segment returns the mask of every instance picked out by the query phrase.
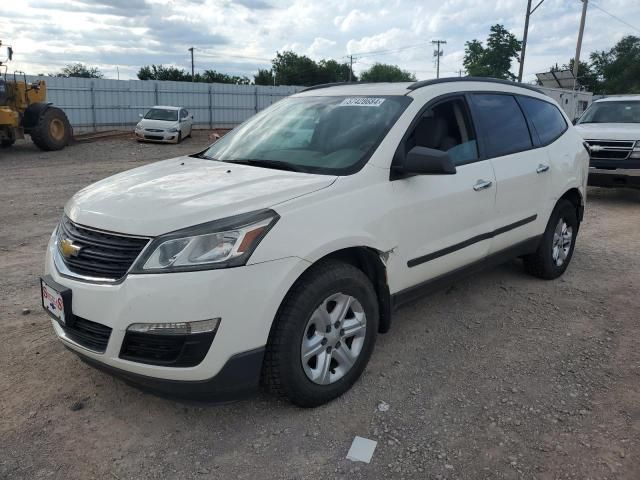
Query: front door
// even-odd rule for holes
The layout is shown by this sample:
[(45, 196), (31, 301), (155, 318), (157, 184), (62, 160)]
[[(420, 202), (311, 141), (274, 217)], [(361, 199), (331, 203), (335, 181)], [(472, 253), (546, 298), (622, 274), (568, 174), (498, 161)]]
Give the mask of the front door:
[(400, 147), (407, 152), (415, 145), (447, 151), (458, 168), (454, 175), (419, 175), (393, 180), (393, 189), (398, 201), (399, 208), (394, 218), (399, 235), (398, 252), (403, 260), (404, 275), (397, 275), (401, 280), (397, 286), (399, 290), (413, 286), (484, 258), (489, 251), (490, 241), (485, 234), (491, 230), (496, 191), (494, 174), (490, 160), (479, 160), (477, 138), (464, 96), (445, 99), (427, 108)]

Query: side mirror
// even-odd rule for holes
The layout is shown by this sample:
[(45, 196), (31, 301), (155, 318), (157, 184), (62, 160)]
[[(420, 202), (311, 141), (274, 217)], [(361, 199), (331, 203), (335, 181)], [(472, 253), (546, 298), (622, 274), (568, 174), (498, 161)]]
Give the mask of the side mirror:
[(393, 169), (397, 174), (404, 175), (435, 175), (444, 174), (448, 175), (457, 173), (455, 165), (447, 152), (420, 146), (416, 146), (409, 151), (403, 161), (399, 165), (395, 165)]
[(141, 118), (143, 118), (143, 114), (138, 114), (139, 118), (143, 119)]
[(194, 115), (192, 115), (194, 114), (190, 115), (190, 118), (193, 120), (194, 119)]

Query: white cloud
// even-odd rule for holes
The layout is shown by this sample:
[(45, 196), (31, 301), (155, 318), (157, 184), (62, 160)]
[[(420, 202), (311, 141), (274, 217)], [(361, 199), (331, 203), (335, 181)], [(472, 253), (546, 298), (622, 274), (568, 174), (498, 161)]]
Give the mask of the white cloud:
[(331, 57), (331, 48), (335, 46), (337, 42), (332, 40), (327, 39), (322, 37), (316, 37), (311, 45), (307, 50), (307, 52), (311, 58), (324, 58)]
[[(4, 10), (0, 18), (0, 30), (3, 42), (13, 45), (16, 53), (11, 68), (34, 73), (55, 72), (66, 64), (78, 61), (97, 66), (109, 77), (115, 77), (117, 67), (122, 78), (133, 77), (140, 66), (152, 63), (172, 64), (186, 69), (190, 67), (189, 46), (195, 46), (196, 69), (211, 68), (233, 74), (252, 75), (259, 68), (268, 66), (276, 51), (291, 49), (316, 59), (329, 58), (342, 59), (349, 53), (392, 50), (388, 53), (358, 57), (355, 66), (357, 72), (376, 62), (392, 63), (413, 72), (421, 79), (436, 76), (430, 41), (437, 38), (447, 40), (440, 68), (444, 75), (454, 75), (461, 68), (465, 42), (474, 38), (485, 40), (492, 24), (501, 23), (520, 38), (522, 34), (525, 4), (524, 0), (498, 0), (494, 2), (474, 0), (294, 0), (118, 0), (21, 0), (19, 9)], [(531, 18), (529, 41), (525, 69), (526, 79), (556, 63), (565, 64), (574, 54), (581, 6), (579, 1), (546, 0)], [(609, 48), (624, 35), (639, 33), (590, 6), (584, 38), (583, 58), (588, 57), (589, 52)], [(640, 3), (636, 0), (599, 0), (597, 5), (635, 24), (640, 24)]]

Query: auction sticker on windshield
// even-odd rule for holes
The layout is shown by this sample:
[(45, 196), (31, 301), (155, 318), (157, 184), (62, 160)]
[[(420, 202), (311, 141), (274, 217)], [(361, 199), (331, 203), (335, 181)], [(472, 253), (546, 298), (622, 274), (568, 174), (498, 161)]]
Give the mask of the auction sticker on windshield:
[(378, 107), (386, 100), (383, 98), (359, 97), (350, 97), (344, 99), (339, 106), (361, 106)]

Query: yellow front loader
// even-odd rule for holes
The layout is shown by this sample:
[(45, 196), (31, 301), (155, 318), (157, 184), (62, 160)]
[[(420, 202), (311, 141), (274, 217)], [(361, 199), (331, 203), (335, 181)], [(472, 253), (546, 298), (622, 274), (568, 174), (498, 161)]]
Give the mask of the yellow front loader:
[(68, 145), (71, 138), (71, 127), (65, 113), (60, 109), (46, 102), (46, 83), (42, 80), (31, 83), (27, 83), (25, 72), (15, 72), (11, 75), (7, 75), (7, 62), (12, 60), (13, 52), (12, 47), (7, 47), (7, 56), (5, 60), (0, 62), (0, 146), (5, 148), (13, 145), (16, 139), (24, 138), (25, 134), (30, 135), (32, 140), (40, 149), (48, 151), (61, 149)]

